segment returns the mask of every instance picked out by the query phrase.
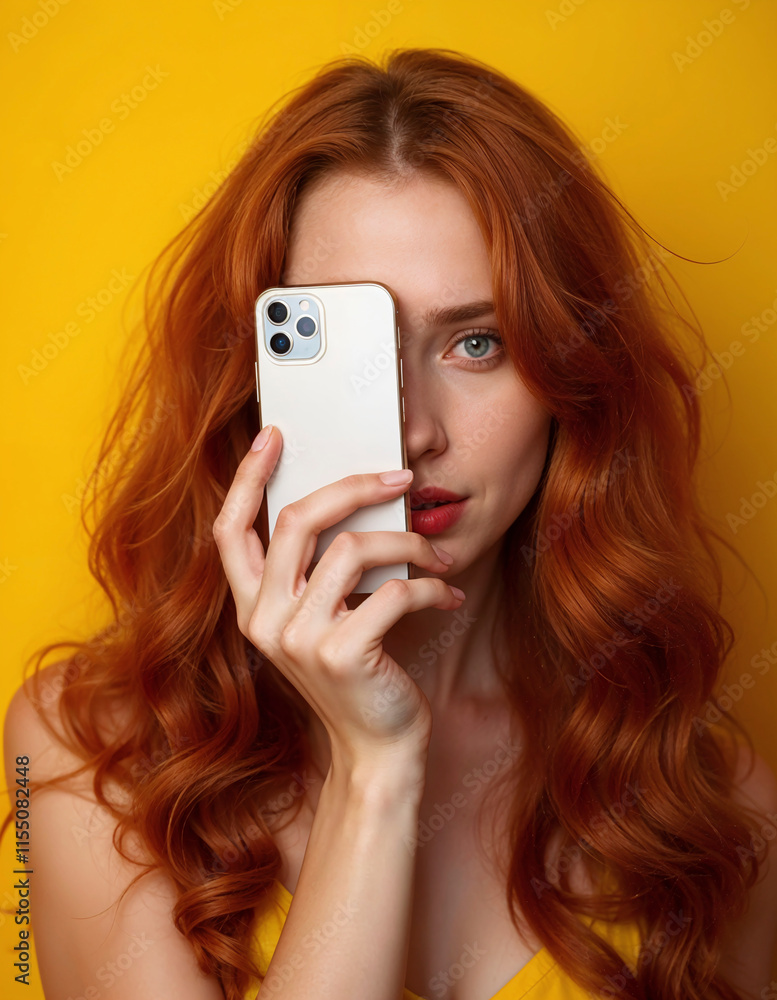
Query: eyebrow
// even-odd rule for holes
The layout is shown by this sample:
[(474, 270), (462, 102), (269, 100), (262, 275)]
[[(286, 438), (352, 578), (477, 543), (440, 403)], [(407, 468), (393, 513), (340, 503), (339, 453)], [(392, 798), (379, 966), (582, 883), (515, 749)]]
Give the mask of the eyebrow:
[(474, 302), (453, 306), (430, 309), (424, 313), (423, 322), (426, 327), (443, 326), (474, 319), (494, 313), (494, 303), (489, 300), (479, 300)]

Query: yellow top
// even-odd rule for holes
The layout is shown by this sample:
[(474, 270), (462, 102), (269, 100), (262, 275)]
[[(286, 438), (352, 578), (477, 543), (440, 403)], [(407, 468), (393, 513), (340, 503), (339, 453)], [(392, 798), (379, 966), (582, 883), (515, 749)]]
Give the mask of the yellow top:
[[(592, 996), (575, 983), (563, 972), (544, 946), (533, 955), (514, 977), (504, 984), (490, 1000), (517, 1000), (530, 995), (531, 1000), (588, 1000)], [(252, 954), (262, 975), (266, 972), (279, 939), (293, 895), (276, 879), (275, 893), (256, 928), (252, 946)], [(629, 923), (616, 924), (588, 919), (592, 927), (601, 922), (596, 930), (624, 959), (630, 970), (636, 971), (640, 944), (640, 934), (636, 925)], [(261, 988), (254, 985), (244, 994), (244, 1000), (254, 1000), (261, 995)], [(427, 1000), (405, 988), (402, 1000)], [(627, 978), (629, 970), (624, 969), (622, 974)]]

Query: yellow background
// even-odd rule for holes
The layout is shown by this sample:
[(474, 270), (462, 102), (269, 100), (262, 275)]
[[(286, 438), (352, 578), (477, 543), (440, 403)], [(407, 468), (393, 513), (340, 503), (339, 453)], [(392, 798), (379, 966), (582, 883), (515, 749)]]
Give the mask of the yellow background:
[[(597, 160), (614, 188), (653, 236), (684, 257), (723, 262), (703, 265), (668, 259), (715, 351), (723, 352), (737, 339), (746, 345), (727, 370), (732, 404), (716, 379), (702, 395), (709, 434), (699, 481), (707, 508), (742, 553), (764, 590), (728, 558), (726, 609), (740, 636), (729, 678), (746, 671), (753, 656), (777, 640), (777, 626), (766, 602), (777, 592), (775, 553), (777, 497), (732, 531), (726, 519), (776, 473), (773, 394), (776, 317), (777, 154), (757, 154), (777, 133), (777, 81), (773, 68), (777, 4), (715, 0), (519, 0), (473, 4), (441, 0), (263, 3), (258, 0), (189, 0), (177, 3), (16, 0), (3, 4), (2, 21), (2, 210), (0, 217), (5, 359), (3, 366), (5, 503), (0, 568), (6, 647), (0, 685), (0, 708), (20, 682), (23, 661), (43, 642), (75, 635), (86, 638), (104, 620), (105, 608), (87, 571), (85, 540), (74, 501), (95, 458), (97, 443), (119, 386), (116, 360), (139, 301), (126, 278), (140, 279), (153, 258), (212, 190), (214, 178), (233, 163), (265, 107), (346, 50), (375, 55), (388, 46), (440, 46), (463, 50), (512, 75), (550, 105), (600, 154)], [(772, 668), (736, 703), (739, 716), (751, 729), (758, 749), (777, 771), (777, 668)], [(12, 982), (13, 922), (2, 916), (0, 984), (4, 996), (42, 997), (36, 969), (29, 990)], [(73, 170), (58, 173), (55, 164), (106, 117), (113, 126)], [(0, 853), (0, 907), (12, 901), (10, 837)], [(751, 159), (757, 168), (727, 193), (733, 169)], [(755, 342), (744, 339), (742, 328), (755, 315), (765, 328)], [(599, 143), (608, 118), (626, 126), (613, 142)], [(46, 366), (34, 376), (25, 371), (48, 344)], [(130, 108), (121, 96), (145, 85), (143, 100)], [(101, 311), (89, 318), (89, 297), (100, 299)]]

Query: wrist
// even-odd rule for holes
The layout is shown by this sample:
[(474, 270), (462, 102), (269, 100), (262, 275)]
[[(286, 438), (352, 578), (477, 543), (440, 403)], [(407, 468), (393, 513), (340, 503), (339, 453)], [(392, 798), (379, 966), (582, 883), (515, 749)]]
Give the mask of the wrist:
[(427, 756), (426, 749), (411, 752), (399, 751), (369, 758), (354, 758), (333, 752), (326, 782), (339, 793), (354, 802), (379, 806), (383, 805), (393, 808), (404, 802), (417, 808), (420, 804), (425, 786)]

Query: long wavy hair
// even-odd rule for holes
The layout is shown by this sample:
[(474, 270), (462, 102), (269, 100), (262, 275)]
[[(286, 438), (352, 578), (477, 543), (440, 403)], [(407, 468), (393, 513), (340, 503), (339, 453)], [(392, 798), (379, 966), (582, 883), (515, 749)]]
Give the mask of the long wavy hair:
[[(721, 574), (714, 541), (727, 545), (701, 510), (692, 481), (702, 430), (690, 344), (709, 357), (703, 334), (674, 307), (662, 274), (669, 251), (650, 238), (599, 176), (590, 151), (538, 98), (491, 67), (449, 49), (399, 49), (376, 64), (361, 57), (337, 59), (267, 112), (241, 159), (210, 200), (161, 253), (147, 273), (140, 341), (127, 364), (126, 387), (101, 443), (80, 514), (90, 538), (89, 568), (109, 599), (114, 620), (88, 640), (51, 643), (35, 654), (38, 709), (56, 704), (67, 744), (94, 773), (94, 794), (118, 820), (116, 847), (130, 829), (140, 833), (155, 865), (178, 886), (174, 923), (192, 944), (202, 971), (218, 976), (228, 1000), (237, 1000), (259, 975), (250, 954), (252, 923), (282, 865), (262, 803), (289, 806), (310, 763), (304, 700), (242, 634), (211, 530), (233, 477), (256, 432), (254, 302), (261, 291), (280, 282), (295, 200), (311, 180), (333, 171), (359, 171), (389, 179), (419, 171), (451, 180), (467, 198), (490, 252), (496, 315), (509, 358), (530, 390), (552, 414), (550, 449), (537, 491), (506, 535), (503, 553), (502, 641), (493, 647), (515, 717), (522, 721), (523, 751), (496, 786), (508, 808), (509, 852), (504, 888), (513, 921), (523, 919), (568, 975), (587, 990), (649, 998), (740, 998), (716, 968), (725, 926), (743, 910), (763, 858), (751, 849), (752, 814), (732, 800), (738, 738), (751, 738), (712, 698), (734, 636), (720, 612)], [(636, 977), (623, 977), (623, 958), (577, 914), (640, 922), (643, 941)], [(576, 894), (569, 883), (569, 858), (614, 876), (613, 891)], [(70, 646), (57, 685), (39, 676), (45, 655)], [(109, 734), (99, 720), (118, 703), (126, 723)], [(681, 934), (665, 932), (669, 914), (684, 914)], [(121, 807), (109, 792), (114, 784), (130, 793)]]

